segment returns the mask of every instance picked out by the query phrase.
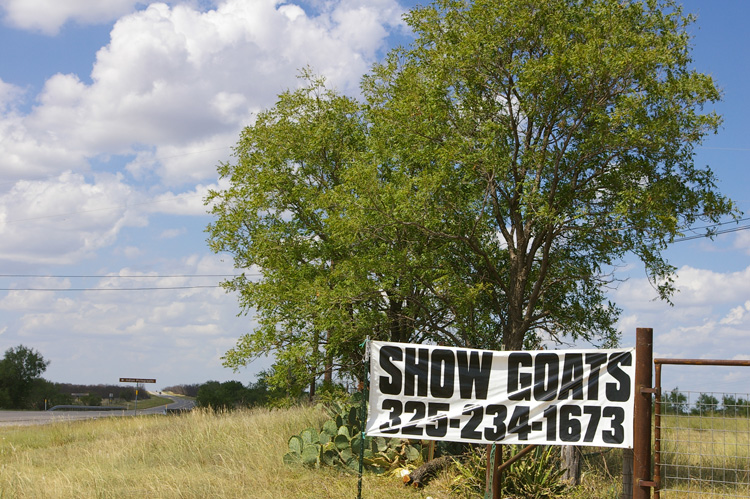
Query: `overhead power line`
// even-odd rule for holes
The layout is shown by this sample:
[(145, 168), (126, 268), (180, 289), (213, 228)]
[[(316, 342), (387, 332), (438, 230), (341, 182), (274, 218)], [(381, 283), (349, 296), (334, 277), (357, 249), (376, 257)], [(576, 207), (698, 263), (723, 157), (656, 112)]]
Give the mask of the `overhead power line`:
[(729, 233), (742, 231), (750, 229), (750, 225), (743, 225), (745, 226), (734, 227), (717, 231), (711, 232), (707, 234), (698, 234), (677, 239), (674, 240), (674, 242), (681, 242), (703, 238), (709, 238), (718, 235)]
[(681, 242), (704, 238), (709, 238), (717, 235), (741, 231), (750, 229), (750, 225), (743, 225), (715, 231), (710, 229), (731, 224), (738, 224), (742, 222), (750, 221), (750, 217), (722, 222), (700, 227), (690, 228), (691, 231), (709, 231), (701, 234), (695, 234), (676, 239), (672, 242)]
[(725, 225), (733, 224), (734, 223), (738, 224), (738, 223), (750, 220), (750, 216), (745, 218), (737, 219), (724, 222), (719, 222), (705, 226), (701, 227), (691, 228), (691, 230), (702, 230), (720, 226)]

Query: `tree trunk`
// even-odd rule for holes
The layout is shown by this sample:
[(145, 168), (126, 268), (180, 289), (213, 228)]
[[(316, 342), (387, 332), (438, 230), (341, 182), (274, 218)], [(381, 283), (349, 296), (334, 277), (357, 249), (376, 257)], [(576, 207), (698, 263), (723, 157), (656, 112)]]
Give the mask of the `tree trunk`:
[(309, 400), (312, 402), (314, 399), (316, 392), (316, 381), (314, 377), (310, 384), (309, 393)]
[(330, 331), (327, 331), (326, 334), (325, 357), (324, 378), (324, 385), (328, 386), (332, 386), (332, 377), (333, 365), (332, 356), (329, 350), (330, 340)]
[(562, 447), (562, 453), (563, 467), (565, 471), (562, 479), (568, 481), (571, 485), (576, 486), (580, 484), (581, 464), (581, 452), (578, 446), (566, 445)]

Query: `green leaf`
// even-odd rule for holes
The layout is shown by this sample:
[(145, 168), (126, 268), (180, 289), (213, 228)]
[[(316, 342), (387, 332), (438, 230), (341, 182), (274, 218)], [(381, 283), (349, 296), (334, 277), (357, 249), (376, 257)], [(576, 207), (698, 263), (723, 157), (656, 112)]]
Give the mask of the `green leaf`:
[[(357, 433), (351, 440), (351, 445), (354, 453), (358, 455), (360, 451), (360, 447), (363, 441), (361, 433)], [(365, 451), (371, 450), (372, 444), (372, 437), (364, 437), (364, 445)]]
[(405, 456), (407, 461), (414, 461), (418, 460), (421, 456), (421, 454), (419, 450), (412, 446), (407, 446), (405, 449)]
[(386, 439), (383, 437), (375, 437), (373, 440), (373, 451), (376, 452), (382, 452), (386, 450), (388, 444), (387, 443)]
[(333, 466), (338, 459), (338, 454), (333, 450), (324, 450), (321, 455), (321, 462), (328, 466)]
[(346, 462), (346, 466), (350, 469), (355, 472), (358, 472), (359, 468), (359, 463), (357, 458), (351, 457)]
[(326, 431), (321, 431), (319, 435), (319, 442), (321, 445), (325, 445), (331, 441), (331, 435), (325, 432)]
[(348, 422), (350, 426), (354, 427), (359, 425), (358, 408), (354, 407), (349, 408), (348, 418)]

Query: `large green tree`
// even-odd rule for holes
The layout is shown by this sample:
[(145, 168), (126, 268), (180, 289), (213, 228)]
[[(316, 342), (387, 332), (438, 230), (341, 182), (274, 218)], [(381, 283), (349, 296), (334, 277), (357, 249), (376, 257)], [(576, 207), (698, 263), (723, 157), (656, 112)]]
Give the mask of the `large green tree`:
[[(430, 294), (416, 274), (428, 272), (435, 266), (429, 259), (425, 238), (413, 240), (406, 236), (410, 232), (401, 226), (372, 238), (365, 232), (375, 221), (359, 200), (363, 194), (353, 190), (361, 180), (359, 163), (369, 161), (367, 147), (368, 124), (362, 104), (326, 88), (323, 80), (304, 71), (302, 88), (281, 94), (275, 106), (259, 115), (254, 125), (245, 129), (235, 150), (236, 162), (221, 165), (218, 173), (229, 181), (229, 188), (209, 194), (217, 220), (208, 227), (210, 246), (217, 252), (230, 252), (244, 273), (224, 284), (227, 289), (238, 292), (242, 310), (255, 313), (257, 328), (240, 339), (236, 347), (227, 353), (224, 364), (237, 368), (256, 356), (274, 353), (277, 361), (268, 380), (294, 391), (307, 384), (312, 396), (318, 376), (337, 369), (346, 374), (362, 375), (362, 356), (359, 346), (366, 336), (404, 342), (430, 339), (428, 325), (444, 326), (442, 308), (430, 305)], [(397, 202), (378, 190), (379, 204), (392, 205)]]
[(519, 349), (546, 340), (583, 339), (602, 344), (616, 343), (618, 308), (607, 300), (607, 287), (616, 281), (615, 267), (629, 254), (640, 258), (662, 299), (672, 294), (674, 269), (661, 254), (668, 244), (696, 223), (735, 214), (732, 203), (717, 192), (712, 171), (694, 165), (693, 150), (706, 134), (715, 132), (721, 119), (702, 108), (720, 98), (712, 79), (691, 69), (689, 19), (672, 1), (570, 0), (531, 1), (509, 0), (438, 0), (405, 16), (417, 37), (410, 47), (395, 50), (363, 80), (363, 104), (326, 89), (321, 81), (309, 78), (304, 88), (282, 94), (276, 104), (241, 134), (234, 164), (223, 164), (218, 171), (230, 186), (208, 196), (217, 220), (208, 227), (212, 249), (231, 253), (244, 275), (225, 284), (239, 293), (243, 311), (257, 313), (258, 327), (225, 356), (226, 365), (238, 367), (257, 354), (277, 352), (277, 372), (311, 381), (335, 362), (347, 373), (360, 374), (358, 347), (366, 336), (397, 341), (423, 341), (477, 347)]
[(235, 151), (237, 162), (222, 165), (218, 173), (231, 182), (228, 189), (211, 193), (208, 199), (218, 220), (209, 227), (211, 248), (234, 255), (236, 266), (247, 271), (224, 285), (237, 292), (243, 310), (256, 312), (257, 328), (240, 339), (237, 348), (227, 353), (226, 363), (234, 367), (244, 364), (249, 358), (274, 352), (277, 360), (271, 380), (280, 385), (310, 385), (312, 395), (318, 374), (331, 370), (337, 344), (345, 343), (355, 327), (350, 319), (355, 304), (339, 301), (340, 290), (354, 281), (345, 277), (348, 271), (339, 267), (345, 262), (349, 249), (336, 235), (330, 220), (341, 215), (342, 209), (335, 191), (342, 183), (343, 175), (365, 145), (365, 127), (358, 102), (325, 89), (323, 82), (306, 71), (302, 74), (303, 88), (281, 94), (276, 106), (258, 116), (255, 125), (245, 128)]
[(40, 379), (41, 374), (45, 371), (50, 362), (44, 359), (40, 353), (23, 345), (7, 349), (0, 363), (0, 406), (8, 408), (24, 408), (35, 382)]
[(390, 168), (408, 178), (399, 187), (408, 193), (409, 207), (393, 213), (394, 222), (451, 245), (454, 258), (441, 260), (452, 268), (447, 280), (456, 301), (481, 289), (481, 304), (497, 327), (493, 334), (510, 350), (546, 337), (584, 339), (607, 343), (617, 339), (615, 324), (619, 310), (607, 300), (607, 287), (616, 278), (612, 269), (630, 253), (641, 259), (661, 298), (670, 298), (675, 268), (664, 259), (662, 251), (687, 228), (699, 221), (715, 222), (734, 211), (731, 201), (717, 193), (713, 172), (695, 166), (692, 151), (706, 134), (717, 131), (719, 116), (701, 110), (720, 96), (711, 78), (692, 69), (687, 25), (691, 22), (672, 1), (572, 0), (531, 1), (525, 0), (440, 0), (411, 12), (406, 19), (417, 35), (412, 48), (395, 51), (367, 77), (364, 88), (372, 114), (371, 143)]

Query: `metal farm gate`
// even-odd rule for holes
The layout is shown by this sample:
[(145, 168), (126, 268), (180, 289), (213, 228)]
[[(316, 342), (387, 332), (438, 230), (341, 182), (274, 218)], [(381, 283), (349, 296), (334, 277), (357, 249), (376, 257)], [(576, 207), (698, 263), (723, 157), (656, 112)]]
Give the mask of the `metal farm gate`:
[[(694, 366), (698, 369), (704, 369), (708, 366), (750, 367), (750, 360), (653, 359), (653, 329), (639, 327), (636, 332), (636, 365), (634, 381), (634, 393), (633, 450), (624, 454), (623, 465), (623, 498), (648, 499), (653, 495), (654, 499), (667, 498), (750, 498), (750, 393), (729, 393), (722, 391), (720, 385), (712, 393), (680, 392), (677, 388), (665, 394), (662, 389), (662, 365)], [(652, 364), (655, 377), (652, 384)], [(750, 392), (750, 376), (747, 385)]]
[(673, 390), (663, 394), (661, 383), (662, 365), (691, 365), (699, 369), (706, 366), (750, 366), (750, 361), (685, 359), (660, 359), (653, 360), (655, 372), (654, 437), (654, 498), (698, 497), (703, 498), (750, 497), (750, 395), (746, 393), (730, 393), (721, 391), (720, 385), (712, 393)]

